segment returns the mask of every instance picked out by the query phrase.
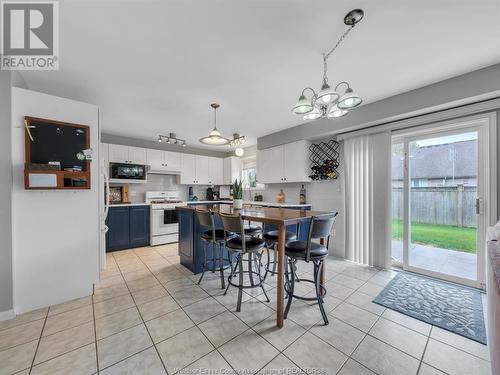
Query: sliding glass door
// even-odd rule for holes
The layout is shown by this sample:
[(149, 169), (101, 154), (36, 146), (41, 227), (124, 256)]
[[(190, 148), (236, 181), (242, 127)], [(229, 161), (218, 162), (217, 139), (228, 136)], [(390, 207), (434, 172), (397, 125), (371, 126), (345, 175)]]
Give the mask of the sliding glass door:
[(488, 172), (485, 168), (488, 148), (488, 126), (460, 126), (456, 125), (445, 131), (440, 127), (424, 129), (393, 136), (392, 152), (392, 253), (393, 263), (407, 270), (481, 288), (484, 277), (484, 238), (487, 222), (483, 203), (489, 181)]

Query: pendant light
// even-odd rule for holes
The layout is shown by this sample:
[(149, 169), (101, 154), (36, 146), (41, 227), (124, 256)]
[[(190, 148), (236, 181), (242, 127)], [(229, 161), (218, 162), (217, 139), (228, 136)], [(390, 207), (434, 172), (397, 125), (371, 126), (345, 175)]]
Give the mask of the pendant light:
[(220, 105), (216, 103), (212, 103), (211, 106), (214, 110), (214, 127), (207, 137), (200, 138), (199, 141), (204, 144), (211, 145), (219, 146), (221, 145), (225, 145), (229, 143), (229, 140), (223, 137), (219, 130), (217, 128), (217, 110), (220, 106)]
[[(344, 24), (349, 27), (343, 34), (329, 52), (323, 54), (323, 79), (321, 88), (319, 92), (309, 87), (303, 89), (298, 101), (292, 108), (293, 113), (303, 116), (303, 120), (314, 120), (326, 117), (330, 119), (340, 117), (346, 115), (349, 110), (359, 106), (362, 102), (361, 97), (355, 93), (347, 82), (341, 82), (333, 88), (328, 84), (328, 79), (327, 75), (328, 67), (328, 59), (354, 27), (364, 16), (364, 11), (360, 9), (356, 9), (349, 12), (344, 18)], [(338, 90), (341, 85), (347, 85), (345, 92), (341, 95)], [(312, 96), (307, 97), (305, 93), (309, 90)]]

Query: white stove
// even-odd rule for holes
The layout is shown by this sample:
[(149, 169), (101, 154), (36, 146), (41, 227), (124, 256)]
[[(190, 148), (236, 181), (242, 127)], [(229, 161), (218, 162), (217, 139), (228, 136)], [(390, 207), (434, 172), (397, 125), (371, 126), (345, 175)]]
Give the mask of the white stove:
[(151, 237), (150, 242), (152, 246), (170, 243), (178, 242), (178, 216), (175, 207), (182, 205), (187, 205), (187, 203), (183, 202), (179, 199), (180, 195), (178, 191), (157, 191), (153, 192), (146, 192), (146, 203), (151, 204)]

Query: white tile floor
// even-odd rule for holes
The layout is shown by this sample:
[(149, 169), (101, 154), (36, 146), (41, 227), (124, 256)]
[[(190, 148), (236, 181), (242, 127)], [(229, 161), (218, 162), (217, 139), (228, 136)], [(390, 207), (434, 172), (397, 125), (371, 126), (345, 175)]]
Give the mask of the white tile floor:
[[(216, 274), (207, 273), (201, 285), (196, 285), (198, 278), (179, 264), (176, 245), (166, 246), (136, 249), (108, 254), (108, 266), (92, 296), (24, 314), (12, 320), (0, 322), (0, 374), (166, 374), (182, 373), (187, 374), (221, 374), (244, 370), (258, 371), (262, 374), (286, 374), (292, 371), (348, 375), (381, 374), (407, 375), (414, 374), (468, 374), (481, 375), (490, 373), (489, 355), (485, 346), (372, 303), (372, 299), (395, 274), (391, 271), (380, 271), (333, 258), (327, 261), (328, 294), (325, 302), (331, 324), (324, 326), (317, 305), (300, 301), (294, 302), (284, 328), (280, 330), (275, 327), (275, 277), (265, 281), (272, 303), (267, 303), (259, 288), (246, 293), (241, 313), (235, 311), (237, 294), (234, 288), (224, 297)], [(301, 263), (298, 271), (305, 276), (310, 275), (311, 265)], [(309, 285), (302, 285), (301, 293), (313, 293)]]

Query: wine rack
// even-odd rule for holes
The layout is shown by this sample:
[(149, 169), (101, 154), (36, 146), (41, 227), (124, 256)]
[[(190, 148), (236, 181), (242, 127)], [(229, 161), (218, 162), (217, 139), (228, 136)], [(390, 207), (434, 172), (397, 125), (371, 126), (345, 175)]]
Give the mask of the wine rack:
[(334, 180), (338, 178), (338, 170), (339, 164), (338, 160), (339, 156), (339, 144), (336, 140), (332, 139), (327, 142), (312, 143), (309, 148), (310, 152), (310, 157), (309, 155), (311, 174), (308, 176), (313, 180)]

